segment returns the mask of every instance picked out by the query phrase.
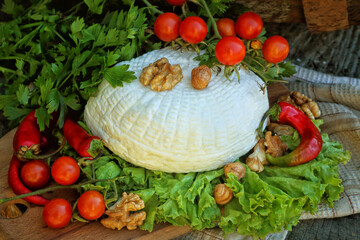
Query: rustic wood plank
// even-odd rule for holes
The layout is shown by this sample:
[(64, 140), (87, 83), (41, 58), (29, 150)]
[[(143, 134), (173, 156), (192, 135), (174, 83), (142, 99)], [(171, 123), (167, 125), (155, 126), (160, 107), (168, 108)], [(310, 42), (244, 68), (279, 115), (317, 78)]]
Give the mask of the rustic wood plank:
[(159, 240), (163, 240), (172, 239), (176, 237), (180, 236), (187, 233), (191, 231), (191, 228), (187, 226), (184, 226), (180, 227), (171, 225), (166, 227), (165, 227), (153, 232), (139, 237), (136, 237), (132, 240), (152, 240), (154, 239)]
[(347, 8), (347, 0), (303, 0), (304, 13), (308, 29), (313, 33), (317, 33), (327, 31), (332, 31), (336, 30), (345, 29), (349, 27), (348, 15)]
[(289, 92), (288, 88), (283, 84), (279, 83), (273, 83), (275, 84), (270, 84), (268, 87), (268, 94), (269, 102), (270, 106), (275, 103), (280, 96), (287, 95)]
[[(261, 16), (264, 22), (281, 23), (304, 23), (306, 22), (311, 25), (309, 29), (313, 32), (332, 31), (346, 28), (350, 25), (360, 25), (360, 1), (356, 0), (343, 0), (339, 1), (333, 0), (329, 1), (325, 0), (320, 1), (314, 0), (303, 1), (299, 0), (236, 0), (236, 2), (247, 7)], [(230, 10), (231, 15), (235, 18), (237, 17), (238, 13)], [(337, 18), (332, 18), (334, 16)]]
[(270, 22), (285, 23), (283, 22), (292, 23), (296, 23), (305, 22), (305, 17), (304, 15), (302, 1), (300, 0), (241, 0), (236, 0), (235, 2), (243, 5), (260, 15), (264, 22)]

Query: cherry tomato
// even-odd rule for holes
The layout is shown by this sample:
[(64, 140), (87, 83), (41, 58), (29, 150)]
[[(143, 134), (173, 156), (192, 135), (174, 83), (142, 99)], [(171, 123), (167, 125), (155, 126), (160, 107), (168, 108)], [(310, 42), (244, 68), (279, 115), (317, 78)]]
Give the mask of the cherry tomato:
[(260, 17), (260, 16), (253, 12), (246, 12), (242, 14), (241, 14), (239, 18), (237, 19), (235, 27), (236, 28), (236, 32), (241, 38), (246, 39), (253, 39), (257, 37), (261, 32), (263, 27), (263, 23), (261, 18)]
[(166, 0), (168, 3), (174, 6), (179, 6), (183, 5), (186, 1), (187, 0)]
[(289, 45), (286, 39), (280, 36), (272, 36), (265, 41), (262, 48), (262, 52), (264, 57), (268, 62), (273, 63), (277, 63), (283, 61), (287, 56), (289, 52)]
[(25, 185), (31, 189), (38, 189), (46, 185), (48, 182), (50, 178), (50, 167), (44, 161), (40, 160), (31, 160), (23, 165), (23, 166), (20, 173), (21, 175), (21, 179)]
[(236, 35), (235, 28), (235, 23), (232, 19), (226, 18), (221, 18), (216, 22), (217, 28), (221, 37), (234, 36)]
[(207, 34), (207, 26), (204, 20), (199, 17), (195, 16), (191, 16), (186, 18), (181, 22), (179, 33), (180, 31), (180, 35), (186, 42), (195, 44), (200, 42), (204, 40)]
[(215, 55), (218, 61), (223, 64), (226, 65), (233, 65), (237, 64), (241, 62), (245, 56), (246, 50), (245, 46), (242, 40), (237, 37), (233, 36), (228, 36), (230, 37), (225, 37), (221, 39), (220, 39), (215, 48)]
[(89, 190), (81, 195), (78, 201), (78, 209), (81, 216), (86, 219), (90, 220), (94, 220), (102, 216), (105, 210), (105, 203), (102, 194), (97, 191), (91, 190)]
[(72, 157), (65, 156), (58, 158), (53, 164), (51, 170), (51, 174), (54, 180), (58, 183), (62, 185), (70, 185), (76, 182), (78, 179), (80, 175), (80, 169), (77, 163)]
[(46, 225), (52, 228), (62, 228), (66, 226), (70, 221), (72, 216), (72, 208), (70, 204), (67, 200), (61, 198), (57, 198), (49, 201), (44, 207), (42, 215)]
[(181, 19), (175, 14), (170, 12), (166, 12), (158, 16), (156, 20), (155, 19), (154, 28), (155, 34), (159, 39), (163, 41), (168, 42), (175, 40), (179, 35), (179, 29), (181, 21)]

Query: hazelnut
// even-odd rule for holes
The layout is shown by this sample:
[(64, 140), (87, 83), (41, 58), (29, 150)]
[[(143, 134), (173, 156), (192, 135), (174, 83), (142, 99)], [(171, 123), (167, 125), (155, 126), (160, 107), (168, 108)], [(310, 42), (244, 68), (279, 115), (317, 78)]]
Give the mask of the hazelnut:
[(224, 170), (225, 176), (228, 178), (227, 174), (230, 173), (232, 173), (236, 176), (238, 180), (244, 177), (246, 172), (246, 170), (244, 166), (239, 162), (233, 162), (235, 163), (230, 163), (226, 165), (225, 164)]
[(212, 73), (209, 67), (205, 65), (202, 65), (198, 67), (193, 69), (191, 73), (191, 80), (192, 86), (196, 89), (204, 89), (208, 84), (211, 78)]
[(232, 190), (229, 188), (224, 184), (217, 184), (214, 190), (214, 195), (215, 201), (219, 204), (223, 205), (227, 203), (232, 199), (233, 195)]

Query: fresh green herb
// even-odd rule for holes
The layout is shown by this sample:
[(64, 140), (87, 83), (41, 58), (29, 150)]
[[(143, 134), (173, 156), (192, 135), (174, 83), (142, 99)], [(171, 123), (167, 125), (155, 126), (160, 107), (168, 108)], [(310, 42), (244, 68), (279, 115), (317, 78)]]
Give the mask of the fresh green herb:
[[(147, 27), (147, 19), (143, 8), (136, 7), (133, 3), (119, 11), (107, 12), (97, 23), (93, 23), (94, 17), (76, 16), (78, 8), (74, 9), (67, 17), (61, 12), (49, 7), (50, 1), (44, 0), (34, 2), (30, 7), (26, 8), (12, 0), (6, 0), (2, 6), (1, 11), (13, 16), (13, 20), (6, 22), (0, 22), (0, 38), (3, 42), (0, 46), (0, 55), (1, 71), (5, 79), (0, 86), (2, 94), (0, 108), (14, 126), (32, 109), (36, 108), (36, 114), (41, 131), (45, 128), (51, 118), (51, 113), (59, 111), (59, 125), (61, 126), (69, 109), (79, 110), (83, 107), (86, 100), (97, 92), (97, 87), (103, 79), (107, 80), (113, 87), (120, 86), (135, 79), (134, 73), (129, 71), (127, 66), (113, 66), (120, 61), (129, 60), (140, 53), (142, 47), (149, 36), (145, 31)], [(105, 0), (86, 0), (77, 4), (80, 5), (85, 2), (91, 12), (102, 15)]]

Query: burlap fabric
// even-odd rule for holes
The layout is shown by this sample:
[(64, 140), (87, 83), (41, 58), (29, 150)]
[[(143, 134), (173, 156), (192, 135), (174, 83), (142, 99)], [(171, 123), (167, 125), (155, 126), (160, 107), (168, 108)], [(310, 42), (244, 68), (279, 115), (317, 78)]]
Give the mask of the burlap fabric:
[[(307, 213), (303, 213), (300, 219), (333, 218), (346, 216), (358, 213), (360, 213), (360, 79), (344, 77), (338, 77), (299, 67), (297, 67), (297, 72), (294, 77), (289, 78), (289, 83), (285, 85), (291, 90), (299, 91), (317, 101), (321, 110), (324, 123), (321, 128), (323, 132), (328, 133), (330, 138), (343, 144), (344, 149), (351, 151), (351, 160), (345, 165), (341, 164), (339, 167), (339, 173), (344, 187), (344, 191), (341, 195), (340, 200), (336, 202), (334, 208), (330, 208), (325, 204), (319, 206), (317, 214), (313, 215)], [(221, 230), (217, 228), (201, 231), (195, 231), (181, 237), (181, 239), (223, 239)], [(280, 233), (267, 235), (266, 239), (285, 239), (288, 231), (284, 231)], [(239, 236), (235, 233), (230, 235), (227, 239), (253, 239), (250, 237)]]

